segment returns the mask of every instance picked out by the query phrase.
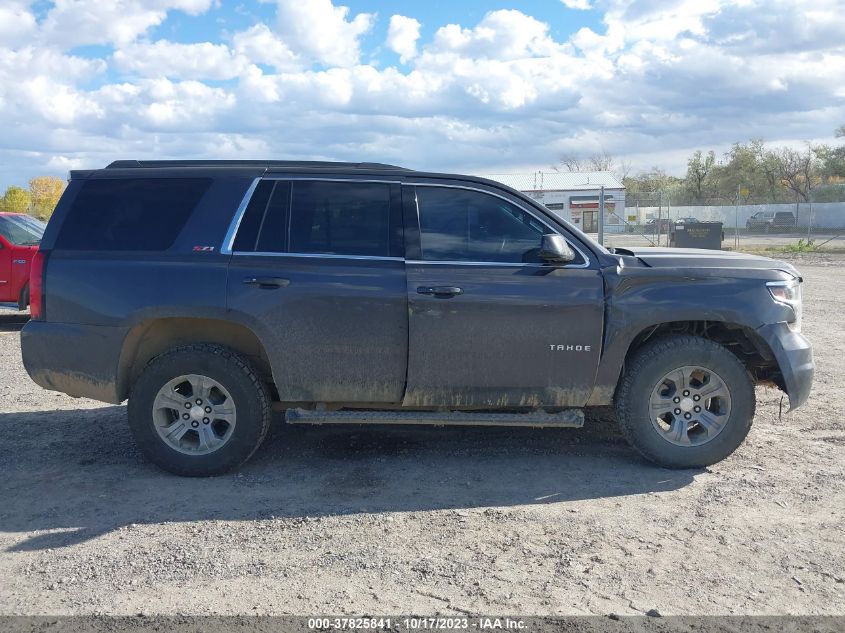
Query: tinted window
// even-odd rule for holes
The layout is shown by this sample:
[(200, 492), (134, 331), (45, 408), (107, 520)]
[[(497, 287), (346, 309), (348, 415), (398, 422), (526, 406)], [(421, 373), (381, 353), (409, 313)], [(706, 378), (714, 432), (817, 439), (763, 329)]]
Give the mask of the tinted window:
[(241, 219), (235, 239), (232, 246), (232, 251), (254, 251), (257, 244), (258, 233), (272, 192), (276, 181), (261, 181), (253, 192), (248, 205)]
[(420, 239), (423, 259), (430, 261), (472, 261), (522, 263), (539, 261), (537, 255), (542, 235), (549, 230), (534, 217), (502, 199), (479, 192), (448, 188), (426, 187), (417, 187), (421, 234)]
[(275, 180), (263, 180), (256, 188), (244, 213), (232, 248), (234, 251), (285, 252), (286, 228), (290, 194), (290, 182)]
[(210, 186), (211, 178), (138, 178), (134, 179), (100, 179), (86, 181), (77, 195), (58, 236), (56, 248), (78, 250), (163, 251), (171, 246), (200, 199)]
[(29, 216), (23, 215), (0, 215), (0, 234), (9, 242), (14, 245), (35, 245), (39, 244), (47, 224)]
[(291, 253), (319, 253), (344, 255), (389, 256), (391, 239), (390, 220), (390, 188), (387, 184), (370, 183), (302, 181), (294, 181), (292, 185), (289, 249)]

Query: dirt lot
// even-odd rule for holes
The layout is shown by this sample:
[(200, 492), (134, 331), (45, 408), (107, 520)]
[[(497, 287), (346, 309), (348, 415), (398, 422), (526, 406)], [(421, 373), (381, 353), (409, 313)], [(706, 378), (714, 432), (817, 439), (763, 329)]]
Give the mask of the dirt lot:
[(749, 440), (731, 459), (705, 470), (671, 471), (648, 466), (605, 425), (595, 422), (582, 431), (407, 428), (277, 428), (256, 457), (239, 474), (193, 481), (168, 476), (140, 459), (127, 432), (125, 407), (106, 406), (40, 390), (26, 376), (19, 357), (18, 326), (0, 323), (0, 614), (137, 613), (337, 613), (381, 613), (640, 614), (654, 608), (663, 614), (845, 614), (845, 405), (843, 341), (845, 337), (845, 256), (816, 255), (795, 259), (806, 278), (805, 331), (815, 344), (818, 368), (811, 402), (798, 412), (779, 417), (780, 391), (760, 389), (757, 416)]

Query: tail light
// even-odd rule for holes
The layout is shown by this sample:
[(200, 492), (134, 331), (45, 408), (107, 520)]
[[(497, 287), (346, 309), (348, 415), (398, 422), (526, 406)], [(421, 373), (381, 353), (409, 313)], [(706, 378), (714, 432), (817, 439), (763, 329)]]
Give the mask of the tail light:
[(31, 263), (29, 288), (30, 298), (30, 309), (31, 319), (36, 320), (42, 320), (44, 317), (44, 274), (47, 252), (39, 249), (34, 256)]

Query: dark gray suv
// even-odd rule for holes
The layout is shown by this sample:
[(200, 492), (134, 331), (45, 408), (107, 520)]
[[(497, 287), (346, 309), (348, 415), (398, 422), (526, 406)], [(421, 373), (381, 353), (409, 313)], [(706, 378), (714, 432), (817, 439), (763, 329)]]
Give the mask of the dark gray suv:
[(612, 405), (626, 438), (647, 458), (668, 467), (703, 466), (725, 458), (745, 439), (755, 412), (754, 384), (771, 384), (785, 391), (794, 409), (807, 399), (813, 374), (811, 346), (801, 334), (801, 276), (790, 264), (741, 254), (660, 248), (606, 250), (519, 192), (482, 178), (414, 171), (388, 165), (259, 161), (119, 161), (102, 170), (76, 171), (48, 226), (33, 265), (31, 298), (33, 318), (22, 331), (23, 360), (31, 378), (44, 387), (115, 404), (129, 399), (129, 425), (145, 456), (162, 467), (185, 476), (226, 472), (246, 461), (264, 439), (274, 408), (293, 424), (378, 423), (581, 427), (586, 409)]
[(787, 232), (796, 228), (796, 220), (794, 214), (790, 212), (760, 211), (752, 215), (746, 222), (746, 229), (750, 232), (754, 231), (767, 233), (772, 232)]

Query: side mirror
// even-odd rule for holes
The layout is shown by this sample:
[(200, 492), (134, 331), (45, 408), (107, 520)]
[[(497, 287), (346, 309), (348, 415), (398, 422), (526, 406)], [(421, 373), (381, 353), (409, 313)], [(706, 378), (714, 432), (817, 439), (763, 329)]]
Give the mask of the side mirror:
[(563, 236), (558, 234), (546, 234), (542, 236), (539, 254), (540, 259), (550, 262), (559, 263), (571, 262), (576, 258), (575, 254)]

